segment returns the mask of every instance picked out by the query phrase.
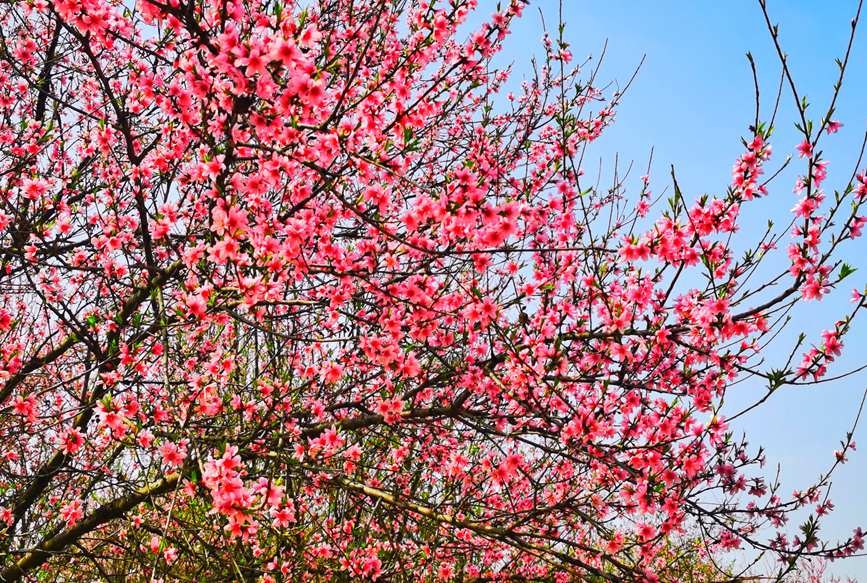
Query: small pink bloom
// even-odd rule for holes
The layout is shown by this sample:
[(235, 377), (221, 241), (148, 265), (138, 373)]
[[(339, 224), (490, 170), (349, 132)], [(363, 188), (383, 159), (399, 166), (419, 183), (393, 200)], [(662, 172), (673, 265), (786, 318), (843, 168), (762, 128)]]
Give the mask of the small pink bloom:
[(159, 450), (164, 462), (168, 465), (174, 467), (180, 467), (187, 456), (185, 448), (181, 447), (174, 443), (170, 442), (164, 442), (159, 448)]
[(62, 445), (62, 450), (67, 454), (74, 454), (80, 449), (84, 442), (84, 435), (77, 429), (74, 428), (69, 430), (63, 435), (61, 443)]
[(66, 522), (68, 526), (74, 526), (83, 516), (83, 511), (82, 502), (79, 500), (75, 500), (69, 503), (68, 503), (62, 507), (60, 513), (62, 519)]

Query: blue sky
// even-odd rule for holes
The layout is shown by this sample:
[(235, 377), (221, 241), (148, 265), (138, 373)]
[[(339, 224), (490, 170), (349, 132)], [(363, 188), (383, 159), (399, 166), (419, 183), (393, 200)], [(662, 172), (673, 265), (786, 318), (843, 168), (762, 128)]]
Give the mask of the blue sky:
[[(770, 111), (781, 70), (757, 0), (714, 2), (611, 0), (564, 0), (566, 38), (578, 63), (587, 55), (598, 56), (606, 39), (609, 46), (599, 79), (624, 84), (645, 54), (645, 64), (617, 112), (617, 121), (590, 151), (588, 167), (594, 168), (599, 160), (610, 169), (615, 154), (641, 168), (634, 176), (641, 176), (652, 146), (654, 150), (653, 183), (655, 193), (669, 185), (669, 165), (676, 165), (679, 183), (687, 198), (723, 193), (730, 180), (731, 165), (742, 150), (739, 137), (746, 136), (754, 114), (753, 80), (745, 53), (751, 50), (758, 67), (765, 113)], [(863, 374), (834, 383), (782, 391), (735, 428), (746, 432), (754, 445), (765, 445), (770, 474), (779, 462), (786, 492), (809, 485), (833, 460), (833, 453), (852, 421), (867, 380)], [(768, 0), (772, 19), (781, 25), (781, 40), (800, 91), (808, 97), (815, 120), (826, 110), (838, 72), (834, 59), (844, 54), (856, 0), (813, 1)], [(862, 15), (861, 35), (856, 40), (836, 115), (845, 127), (824, 142), (825, 157), (831, 161), (826, 190), (843, 187), (852, 172), (867, 123), (867, 15)], [(822, 528), (826, 535), (847, 536), (855, 526), (867, 526), (867, 420), (855, 437), (864, 444), (836, 474), (831, 497), (838, 509)], [(844, 250), (848, 262), (860, 268), (837, 294), (822, 302), (803, 305), (784, 335), (791, 340), (802, 330), (813, 340), (849, 309), (849, 290), (867, 283), (867, 239), (863, 239)], [(516, 77), (527, 71), (529, 54), (540, 54), (541, 12), (552, 33), (556, 30), (558, 1), (535, 0), (515, 30), (503, 59), (514, 63)], [(784, 222), (796, 200), (792, 192), (795, 170), (782, 174), (772, 185), (770, 195), (754, 207), (741, 235), (750, 238), (773, 216)], [(784, 93), (773, 142), (775, 163), (782, 162), (800, 140), (794, 128), (795, 111), (790, 93)], [(857, 321), (846, 342), (847, 352), (835, 371), (867, 362), (867, 320)], [(867, 580), (867, 557), (833, 564), (833, 573)], [(732, 389), (732, 403), (747, 403), (763, 389), (759, 383), (743, 383)], [(772, 362), (784, 360), (792, 344), (780, 344), (768, 354)], [(781, 254), (775, 267), (784, 267), (785, 257)]]

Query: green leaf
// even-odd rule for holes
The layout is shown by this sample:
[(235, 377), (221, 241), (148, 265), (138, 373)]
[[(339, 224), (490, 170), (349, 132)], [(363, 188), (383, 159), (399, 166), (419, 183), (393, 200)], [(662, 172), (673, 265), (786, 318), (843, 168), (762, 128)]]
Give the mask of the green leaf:
[(843, 263), (840, 270), (839, 279), (841, 280), (847, 277), (858, 270), (851, 266), (846, 263)]
[(784, 384), (786, 376), (786, 371), (782, 369), (773, 369), (768, 374), (769, 387), (772, 392)]

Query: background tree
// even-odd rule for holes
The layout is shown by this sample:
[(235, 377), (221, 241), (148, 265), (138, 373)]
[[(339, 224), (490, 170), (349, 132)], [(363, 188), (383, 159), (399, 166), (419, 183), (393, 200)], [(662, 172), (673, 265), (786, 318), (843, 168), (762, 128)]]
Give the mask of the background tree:
[[(585, 150), (611, 122), (621, 94), (599, 89), (595, 72), (575, 65), (562, 36), (544, 39), (543, 57), (515, 95), (501, 89), (509, 74), (491, 63), (525, 4), (514, 0), (473, 31), (465, 30), (476, 1), (398, 2), (381, 0), (137, 2), (36, 0), (0, 6), (0, 250), (2, 295), (0, 361), (0, 513), (3, 556), (0, 580), (533, 580), (679, 580), (697, 563), (731, 579), (721, 552), (749, 548), (780, 557), (780, 578), (806, 556), (842, 558), (864, 548), (861, 530), (839, 543), (817, 537), (832, 471), (855, 448), (850, 430), (828, 472), (812, 487), (787, 498), (759, 471), (763, 453), (734, 438), (717, 410), (732, 382), (746, 378), (775, 389), (822, 378), (866, 297), (856, 290), (851, 309), (808, 349), (797, 338), (788, 364), (767, 370), (761, 356), (798, 304), (819, 299), (852, 272), (839, 258), (842, 244), (861, 235), (867, 178), (855, 171), (827, 201), (820, 141), (839, 126), (832, 118), (839, 82), (827, 112), (812, 120), (780, 53), (786, 83), (799, 105), (803, 175), (791, 225), (737, 238), (751, 249), (739, 258), (733, 252), (739, 218), (753, 199), (766, 195), (775, 112), (763, 119), (758, 106), (728, 191), (692, 201), (677, 186), (668, 201), (652, 195), (650, 178), (631, 196), (619, 178), (608, 189), (593, 185), (581, 170)], [(791, 511), (813, 509), (797, 537), (783, 529)], [(787, 266), (766, 263), (787, 240)]]

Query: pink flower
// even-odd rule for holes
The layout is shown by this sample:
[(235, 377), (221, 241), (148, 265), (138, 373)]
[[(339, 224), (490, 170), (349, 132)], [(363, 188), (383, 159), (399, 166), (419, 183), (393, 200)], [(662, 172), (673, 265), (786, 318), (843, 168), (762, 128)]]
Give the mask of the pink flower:
[(137, 437), (137, 441), (140, 446), (146, 449), (150, 448), (154, 440), (154, 435), (151, 431), (147, 430), (143, 430), (138, 433)]
[(384, 422), (387, 424), (392, 424), (396, 423), (400, 420), (404, 405), (403, 400), (398, 397), (394, 397), (390, 399), (381, 399), (376, 408), (376, 412), (383, 416)]
[(611, 555), (617, 554), (623, 547), (625, 538), (623, 534), (618, 532), (610, 539), (608, 541), (605, 548), (607, 553)]
[(68, 526), (74, 526), (83, 516), (83, 509), (81, 500), (76, 499), (63, 506), (60, 511), (61, 518), (66, 522)]
[(176, 468), (182, 465), (187, 456), (185, 448), (174, 443), (170, 442), (165, 442), (158, 448), (164, 462), (168, 465)]
[(324, 381), (330, 384), (334, 384), (340, 379), (342, 375), (343, 369), (340, 365), (334, 362), (330, 362), (323, 367), (323, 377)]
[(656, 529), (652, 525), (644, 523), (646, 524), (640, 524), (637, 533), (639, 538), (644, 542), (648, 541), (653, 538), (656, 534)]
[(799, 156), (803, 158), (806, 157), (812, 157), (813, 151), (813, 145), (806, 139), (798, 145), (796, 149), (799, 153)]
[(807, 300), (820, 300), (828, 291), (827, 287), (814, 278), (811, 278), (801, 287), (802, 297)]
[(299, 50), (292, 40), (281, 39), (277, 43), (273, 45), (270, 55), (272, 59), (280, 61), (284, 66), (293, 66), (297, 62), (301, 61), (303, 57), (303, 53)]
[(841, 354), (843, 345), (838, 338), (836, 331), (825, 331), (821, 334), (824, 340), (824, 352), (830, 356), (838, 356)]
[(190, 294), (186, 296), (185, 302), (189, 312), (194, 317), (200, 319), (204, 317), (207, 311), (207, 301), (202, 293), (197, 294)]
[(633, 243), (627, 241), (620, 249), (620, 254), (626, 261), (647, 260), (650, 256), (650, 249), (646, 243)]
[(67, 454), (74, 454), (79, 451), (84, 442), (84, 436), (78, 429), (72, 428), (67, 431), (63, 436), (61, 442), (62, 446), (61, 447), (62, 451)]
[(237, 59), (236, 64), (246, 68), (246, 73), (249, 78), (255, 75), (264, 75), (268, 72), (266, 68), (267, 62), (265, 57), (262, 53), (259, 48), (252, 48), (247, 54), (247, 56)]
[(47, 192), (49, 185), (47, 181), (43, 179), (28, 179), (23, 179), (22, 186), (25, 197), (30, 200), (34, 201), (38, 200)]
[(273, 526), (279, 528), (283, 528), (287, 527), (296, 520), (295, 513), (293, 510), (287, 507), (284, 507), (277, 510), (272, 511), (273, 521)]
[(227, 235), (237, 238), (243, 238), (248, 228), (248, 221), (246, 213), (241, 209), (235, 206), (229, 207), (228, 211), (221, 206), (217, 206), (212, 212), (212, 229), (219, 235)]
[(100, 403), (97, 409), (97, 413), (103, 425), (109, 428), (115, 437), (121, 437), (127, 432), (127, 420), (120, 412), (116, 411), (101, 403)]

